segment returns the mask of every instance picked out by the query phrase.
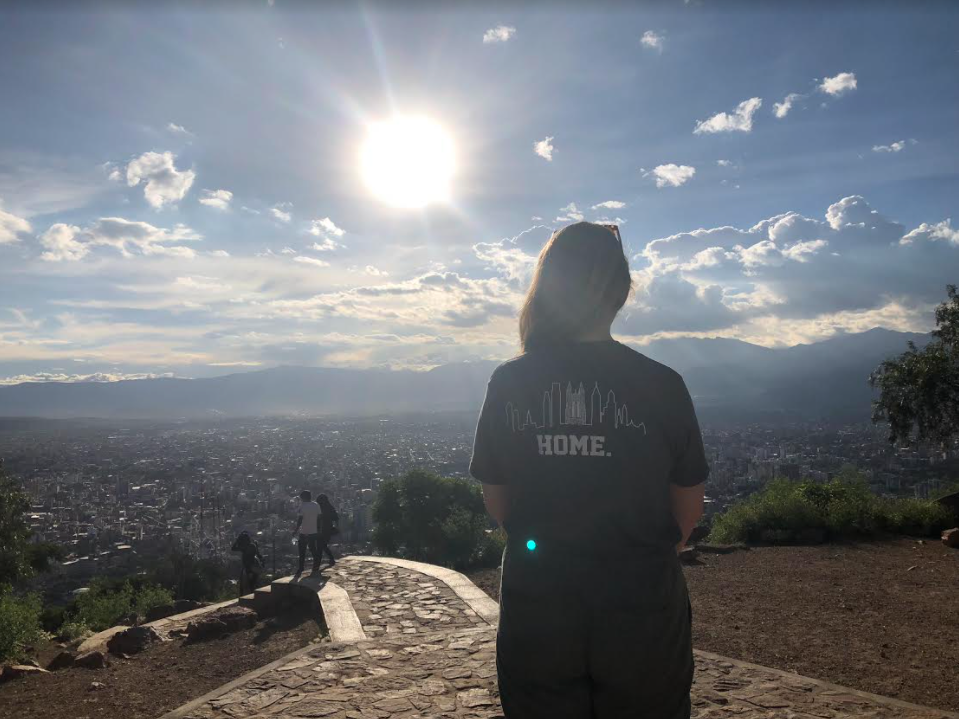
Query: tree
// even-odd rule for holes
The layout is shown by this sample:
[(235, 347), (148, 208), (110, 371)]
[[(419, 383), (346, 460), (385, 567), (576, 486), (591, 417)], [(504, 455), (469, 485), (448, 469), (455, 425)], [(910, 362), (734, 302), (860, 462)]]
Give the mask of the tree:
[(19, 580), (28, 576), (32, 573), (29, 551), (29, 540), (31, 531), (25, 519), (25, 514), (29, 509), (29, 501), (19, 484), (6, 474), (0, 461), (0, 584), (14, 584)]
[(387, 554), (401, 553), (413, 559), (461, 567), (474, 563), (484, 552), (489, 522), (485, 510), (480, 489), (476, 483), (465, 480), (441, 477), (431, 472), (415, 469), (398, 479), (387, 480), (380, 487), (373, 511), (375, 524), (373, 541), (378, 550)]
[(880, 390), (880, 396), (873, 404), (872, 419), (874, 423), (887, 422), (889, 427), (888, 439), (892, 444), (922, 441), (947, 442), (959, 435), (959, 296), (956, 285), (948, 285), (947, 289), (948, 299), (938, 306), (935, 313), (936, 327), (931, 333), (933, 340), (920, 351), (910, 340), (907, 351), (897, 358), (884, 360), (870, 376), (870, 385)]

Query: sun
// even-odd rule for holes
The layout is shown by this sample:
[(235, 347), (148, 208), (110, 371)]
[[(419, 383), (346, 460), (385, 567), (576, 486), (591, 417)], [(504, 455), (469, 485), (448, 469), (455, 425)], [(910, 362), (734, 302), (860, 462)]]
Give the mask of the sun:
[(451, 136), (436, 122), (424, 116), (397, 116), (389, 120), (371, 124), (361, 151), (361, 171), (366, 184), (376, 197), (394, 207), (412, 209), (425, 207), (430, 204), (449, 200), (455, 165), (455, 154)]

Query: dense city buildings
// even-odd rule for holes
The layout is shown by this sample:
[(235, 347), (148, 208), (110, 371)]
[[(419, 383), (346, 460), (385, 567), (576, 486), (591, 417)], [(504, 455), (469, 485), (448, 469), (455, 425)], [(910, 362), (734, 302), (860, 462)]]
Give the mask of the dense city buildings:
[[(370, 552), (373, 505), (380, 483), (413, 468), (425, 468), (446, 476), (467, 478), (475, 420), (473, 412), (354, 419), (306, 418), (227, 420), (204, 422), (155, 422), (0, 420), (0, 452), (7, 472), (19, 479), (30, 496), (33, 536), (65, 546), (69, 556), (53, 578), (65, 587), (80, 586), (95, 574), (140, 572), (173, 542), (196, 556), (229, 558), (231, 541), (244, 529), (258, 540), (269, 570), (287, 571), (294, 559), (293, 539), (299, 492), (303, 489), (328, 494), (341, 516), (340, 549)], [(774, 477), (827, 481), (848, 466), (861, 471), (879, 495), (927, 497), (958, 475), (959, 449), (895, 449), (886, 442), (883, 430), (869, 425), (766, 424), (725, 426), (704, 424), (703, 435), (712, 472), (707, 487), (708, 513), (719, 511), (733, 501), (753, 492)]]

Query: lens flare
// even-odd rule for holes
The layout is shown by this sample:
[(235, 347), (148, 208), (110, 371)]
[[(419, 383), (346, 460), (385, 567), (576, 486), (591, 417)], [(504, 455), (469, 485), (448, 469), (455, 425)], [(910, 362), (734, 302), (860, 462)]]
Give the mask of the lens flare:
[(529, 539), (526, 544), (528, 550), (531, 551), (535, 550), (537, 545), (534, 539)]

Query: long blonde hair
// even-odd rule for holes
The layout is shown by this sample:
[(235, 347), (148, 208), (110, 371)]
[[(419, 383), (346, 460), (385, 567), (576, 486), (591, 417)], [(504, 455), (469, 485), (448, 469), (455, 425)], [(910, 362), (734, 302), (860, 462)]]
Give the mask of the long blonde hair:
[(571, 340), (600, 323), (611, 322), (627, 300), (632, 284), (629, 265), (616, 227), (579, 221), (555, 232), (542, 250), (519, 317), (519, 331), (522, 348), (527, 351), (535, 347)]

